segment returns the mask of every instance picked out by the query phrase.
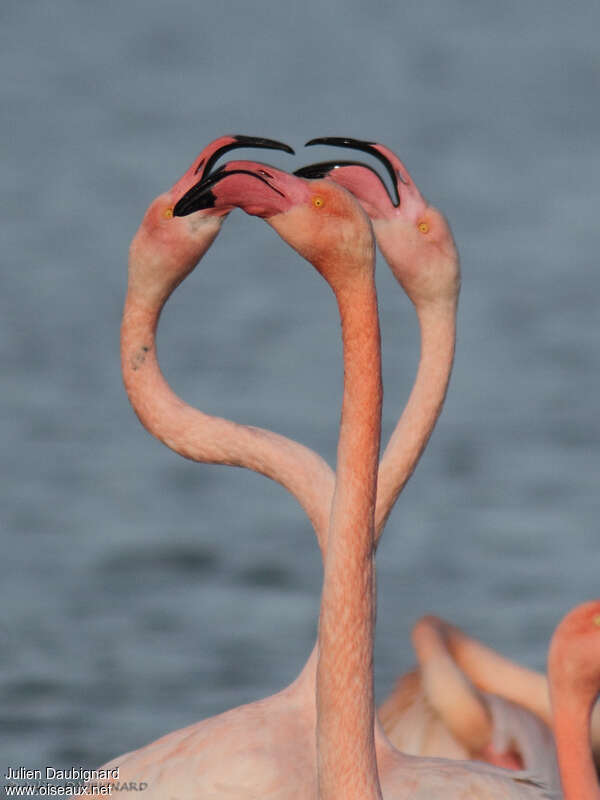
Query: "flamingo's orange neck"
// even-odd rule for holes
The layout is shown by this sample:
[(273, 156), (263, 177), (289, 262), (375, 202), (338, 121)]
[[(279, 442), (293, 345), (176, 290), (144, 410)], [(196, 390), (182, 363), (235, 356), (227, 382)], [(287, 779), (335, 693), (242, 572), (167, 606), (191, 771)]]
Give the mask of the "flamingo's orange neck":
[(330, 521), (319, 627), (317, 679), (317, 745), (320, 800), (363, 800), (381, 798), (375, 752), (374, 729), (373, 651), (375, 612), (374, 547), (374, 510), (382, 396), (379, 331), (375, 290), (372, 276), (352, 293), (336, 292), (341, 316), (344, 356), (344, 391), (338, 451), (337, 476)]
[(595, 697), (585, 698), (573, 697), (570, 692), (552, 693), (553, 725), (562, 786), (565, 800), (600, 800), (600, 789), (592, 754), (590, 738), (590, 724), (592, 708)]

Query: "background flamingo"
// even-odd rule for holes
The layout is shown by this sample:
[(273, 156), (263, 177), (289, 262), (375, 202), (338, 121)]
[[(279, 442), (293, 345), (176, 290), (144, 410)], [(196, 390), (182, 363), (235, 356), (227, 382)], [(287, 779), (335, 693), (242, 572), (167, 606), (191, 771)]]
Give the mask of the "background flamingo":
[[(434, 617), (423, 618), (415, 627), (414, 640), (422, 672), (408, 676), (392, 701), (406, 704), (399, 716), (412, 716), (410, 706), (416, 706), (415, 697), (420, 691), (439, 717), (431, 723), (432, 747), (438, 747), (435, 738), (452, 730), (457, 742), (467, 740), (467, 748), (478, 728), (483, 744), (489, 740), (490, 711), (494, 722), (505, 716), (503, 736), (513, 738), (512, 745), (520, 750), (523, 759), (537, 764), (538, 773), (555, 785), (552, 766), (541, 761), (544, 751), (542, 731), (531, 725), (531, 718), (524, 717), (522, 706), (535, 708), (546, 716), (549, 690), (551, 711), (549, 717), (556, 743), (564, 800), (577, 800), (600, 797), (600, 787), (592, 750), (593, 736), (592, 716), (600, 689), (600, 599), (583, 604), (570, 611), (558, 625), (551, 639), (548, 660), (548, 679), (512, 663), (452, 625)], [(519, 705), (504, 701), (496, 695), (473, 696), (466, 671), (495, 677), (492, 681), (504, 679), (507, 693), (519, 696)], [(530, 687), (533, 697), (526, 703), (520, 694)], [(423, 721), (412, 714), (413, 723), (423, 731)], [(450, 691), (460, 698), (454, 708)], [(391, 719), (400, 709), (387, 708)], [(466, 665), (465, 672), (457, 671), (459, 665)]]
[(447, 628), (440, 619), (425, 616), (413, 627), (413, 642), (417, 656), (418, 668), (402, 676), (393, 690), (379, 708), (379, 714), (384, 730), (397, 748), (408, 753), (454, 758), (482, 760), (512, 769), (525, 769), (543, 779), (549, 786), (558, 787), (559, 783), (554, 741), (549, 727), (532, 712), (497, 695), (480, 692), (455, 660), (446, 635)]
[[(533, 714), (546, 726), (552, 725), (552, 713), (548, 680), (544, 674), (515, 663), (453, 625), (437, 617), (428, 616), (420, 620), (412, 633), (419, 639), (426, 638), (432, 644), (440, 661), (428, 659), (429, 653), (417, 652), (421, 669), (428, 662), (429, 686), (443, 684), (446, 675), (452, 680), (462, 681), (464, 690), (469, 693), (474, 704), (484, 699), (489, 706), (489, 713), (502, 715), (506, 718), (499, 724), (499, 732), (520, 756), (523, 764), (542, 775), (539, 753), (549, 766), (548, 755), (543, 756), (543, 750), (532, 752), (531, 745), (540, 738), (540, 726), (532, 725), (528, 714)], [(404, 735), (403, 726), (394, 734), (396, 723), (401, 721), (407, 708), (425, 693), (427, 697), (425, 701), (431, 712), (430, 724), (448, 731), (453, 729), (455, 723), (454, 710), (443, 703), (439, 693), (426, 690), (417, 672), (400, 678), (397, 685), (379, 709), (387, 733), (398, 746)], [(600, 706), (595, 704), (590, 722), (590, 733), (592, 752), (597, 765), (600, 742)], [(463, 728), (464, 734), (463, 745), (475, 756), (477, 732), (472, 735)], [(487, 732), (483, 738), (486, 744), (492, 739)], [(435, 676), (439, 666), (445, 672)], [(522, 726), (509, 725), (511, 719)], [(469, 715), (462, 715), (464, 721)]]

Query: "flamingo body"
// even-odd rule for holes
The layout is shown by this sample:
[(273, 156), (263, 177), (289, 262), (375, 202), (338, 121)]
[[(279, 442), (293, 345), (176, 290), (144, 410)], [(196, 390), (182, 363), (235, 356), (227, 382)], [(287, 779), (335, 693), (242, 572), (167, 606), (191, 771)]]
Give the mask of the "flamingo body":
[(451, 702), (457, 705), (452, 715), (463, 718), (469, 714), (462, 701), (464, 695), (452, 696), (451, 685), (445, 689), (448, 695), (443, 713), (435, 704), (422, 682), (418, 669), (401, 676), (390, 696), (383, 702), (378, 711), (383, 728), (393, 745), (402, 752), (408, 754), (460, 760), (476, 760), (513, 770), (524, 770), (539, 777), (548, 787), (559, 788), (559, 780), (554, 741), (550, 729), (536, 716), (527, 710), (500, 697), (483, 692), (479, 693), (478, 701), (484, 704), (488, 715), (489, 732), (483, 745), (473, 746), (469, 740), (456, 735), (447, 720), (447, 705)]
[(444, 757), (476, 759), (512, 769), (525, 769), (539, 776), (550, 786), (558, 787), (559, 783), (555, 749), (551, 730), (541, 719), (522, 707), (495, 695), (479, 691), (473, 684), (455, 656), (460, 644), (469, 643), (471, 648), (484, 647), (455, 627), (434, 616), (427, 616), (418, 621), (413, 628), (412, 637), (419, 664), (418, 669), (400, 679), (394, 690), (380, 708), (380, 716), (385, 729), (394, 744), (403, 751)]

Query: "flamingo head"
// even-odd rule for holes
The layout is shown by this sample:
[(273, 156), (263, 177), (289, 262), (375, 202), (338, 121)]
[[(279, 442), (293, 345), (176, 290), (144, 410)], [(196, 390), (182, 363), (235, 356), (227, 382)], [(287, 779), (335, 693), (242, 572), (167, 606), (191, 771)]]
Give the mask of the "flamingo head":
[(384, 166), (392, 181), (393, 191), (391, 195), (377, 172), (367, 164), (350, 161), (330, 161), (306, 166), (296, 171), (296, 175), (311, 179), (329, 178), (352, 192), (372, 219), (377, 242), (393, 273), (415, 305), (447, 299), (456, 304), (460, 285), (460, 271), (458, 254), (448, 222), (438, 210), (425, 201), (404, 165), (392, 151), (380, 144), (339, 137), (323, 137), (309, 141), (307, 145), (322, 144), (333, 145), (361, 150), (377, 158)]
[(265, 219), (288, 244), (313, 264), (334, 289), (340, 285), (353, 274), (353, 270), (373, 269), (374, 247), (372, 230), (368, 217), (349, 191), (329, 180), (306, 180), (268, 165), (246, 161), (231, 161), (193, 186), (175, 206), (174, 215), (194, 215), (198, 209), (213, 209), (215, 214), (225, 214), (237, 206), (249, 214)]
[(194, 268), (217, 235), (228, 211), (207, 206), (198, 208), (194, 214), (184, 217), (178, 216), (175, 210), (182, 197), (200, 181), (208, 179), (217, 160), (227, 152), (235, 148), (253, 147), (283, 150), (293, 154), (293, 150), (286, 144), (265, 138), (236, 135), (227, 135), (214, 140), (203, 150), (184, 174), (169, 190), (160, 195), (151, 203), (131, 244), (129, 280), (141, 290), (156, 296), (156, 292), (164, 299)]
[(548, 660), (548, 672), (551, 686), (553, 691), (566, 697), (575, 694), (579, 697), (585, 697), (586, 701), (593, 702), (600, 692), (600, 599), (579, 605), (565, 616), (556, 628), (551, 641)]

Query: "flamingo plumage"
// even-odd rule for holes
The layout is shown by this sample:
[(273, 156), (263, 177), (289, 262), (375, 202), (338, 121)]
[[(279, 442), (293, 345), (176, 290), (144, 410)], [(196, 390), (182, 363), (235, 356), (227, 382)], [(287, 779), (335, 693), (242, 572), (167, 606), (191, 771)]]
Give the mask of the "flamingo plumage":
[(558, 767), (553, 737), (549, 726), (532, 712), (497, 695), (478, 690), (454, 657), (451, 643), (463, 632), (431, 615), (419, 620), (413, 628), (412, 636), (418, 667), (398, 679), (393, 690), (379, 708), (379, 715), (385, 731), (396, 747), (407, 753), (461, 759), (475, 759), (512, 769), (523, 769), (537, 775), (552, 787), (559, 787)]
[[(481, 642), (454, 625), (437, 617), (430, 616), (422, 620), (421, 624), (438, 630), (444, 647), (455, 666), (474, 687), (484, 693), (507, 701), (512, 705), (533, 714), (547, 726), (552, 726), (552, 713), (549, 684), (547, 675), (514, 662), (501, 654), (488, 645)], [(600, 703), (596, 702), (593, 709), (590, 725), (591, 745), (597, 769), (600, 768)]]

